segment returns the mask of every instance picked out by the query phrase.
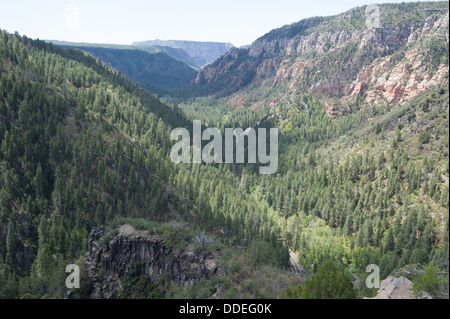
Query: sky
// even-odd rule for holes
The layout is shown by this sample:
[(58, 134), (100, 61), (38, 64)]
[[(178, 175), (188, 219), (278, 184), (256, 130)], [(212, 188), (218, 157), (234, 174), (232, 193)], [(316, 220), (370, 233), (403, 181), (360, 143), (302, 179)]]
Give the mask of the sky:
[(141, 41), (157, 39), (168, 40), (181, 40), (227, 42), (237, 46), (247, 45), (271, 30), (313, 16), (326, 16), (338, 14), (359, 6), (376, 3), (399, 2), (403, 1), (377, 0), (266, 0), (228, 0), (224, 1), (206, 0), (167, 0), (163, 1), (145, 0), (110, 1), (93, 0), (0, 0), (0, 28), (11, 33), (16, 31), (31, 38), (77, 42), (124, 44), (130, 44), (135, 41)]

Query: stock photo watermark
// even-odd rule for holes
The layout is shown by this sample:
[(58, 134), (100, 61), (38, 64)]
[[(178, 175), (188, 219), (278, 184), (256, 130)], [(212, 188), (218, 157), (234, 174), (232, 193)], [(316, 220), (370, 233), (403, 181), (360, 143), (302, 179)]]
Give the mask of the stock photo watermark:
[(79, 267), (75, 264), (70, 264), (66, 266), (65, 272), (70, 274), (66, 277), (65, 284), (68, 289), (76, 288), (80, 288), (80, 271)]
[(370, 273), (366, 278), (366, 279), (365, 283), (367, 288), (376, 288), (376, 289), (380, 288), (380, 270), (378, 265), (374, 264), (371, 264), (366, 267), (366, 273)]
[(378, 5), (368, 5), (366, 8), (365, 12), (366, 20), (366, 26), (368, 29), (373, 28), (380, 28), (381, 26), (380, 13), (380, 9)]
[[(66, 277), (65, 284), (68, 289), (80, 288), (80, 271), (79, 267), (75, 264), (70, 264), (66, 266), (65, 272), (70, 274)], [(365, 283), (367, 288), (376, 288), (376, 289), (380, 288), (380, 270), (378, 265), (374, 264), (369, 264), (365, 270), (366, 273), (370, 273), (366, 278)]]
[(65, 23), (66, 28), (73, 30), (75, 29), (79, 29), (80, 27), (80, 10), (78, 5), (74, 4), (71, 4), (67, 5), (65, 10), (66, 14), (66, 18)]
[[(170, 134), (170, 140), (178, 140), (181, 136), (181, 140), (174, 144), (170, 153), (170, 157), (173, 163), (193, 163), (199, 163), (203, 162), (208, 164), (215, 163), (245, 163), (245, 139), (247, 139), (247, 163), (260, 163), (267, 166), (259, 167), (259, 174), (275, 174), (278, 168), (278, 140), (279, 132), (278, 128), (270, 128), (269, 147), (269, 154), (267, 154), (267, 139), (266, 128), (258, 128), (258, 135), (254, 128), (248, 128), (244, 131), (240, 128), (225, 128), (225, 136), (224, 159), (223, 156), (223, 143), (222, 134), (220, 130), (216, 128), (208, 128), (201, 132), (201, 120), (193, 120), (193, 132), (192, 145), (189, 131), (184, 128), (175, 128)], [(212, 140), (208, 143), (202, 148), (202, 141)], [(191, 156), (191, 145), (192, 147), (192, 159)]]

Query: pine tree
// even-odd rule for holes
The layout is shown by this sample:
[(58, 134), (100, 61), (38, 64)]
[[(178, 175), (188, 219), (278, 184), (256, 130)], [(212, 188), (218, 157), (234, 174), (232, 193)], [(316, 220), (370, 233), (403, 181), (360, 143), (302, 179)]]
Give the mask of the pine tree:
[(14, 226), (12, 222), (9, 222), (6, 240), (7, 255), (6, 256), (6, 263), (14, 269), (17, 265), (16, 256), (17, 251), (16, 248), (16, 239), (15, 235)]
[(388, 231), (384, 247), (384, 252), (385, 254), (390, 251), (391, 251), (395, 248), (394, 245), (394, 238), (392, 229), (391, 227)]
[(357, 294), (350, 276), (340, 269), (332, 261), (328, 261), (321, 265), (317, 273), (316, 273), (306, 282), (301, 295), (303, 299), (356, 299)]

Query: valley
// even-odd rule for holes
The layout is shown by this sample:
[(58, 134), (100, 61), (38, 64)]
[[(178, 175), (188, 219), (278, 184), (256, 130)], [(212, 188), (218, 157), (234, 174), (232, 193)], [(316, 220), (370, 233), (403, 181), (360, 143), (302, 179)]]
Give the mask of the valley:
[[(366, 286), (367, 266), (377, 265), (381, 281), (409, 267), (422, 267), (433, 274), (438, 286), (420, 284), (420, 272), (407, 273), (416, 294), (423, 290), (435, 298), (448, 298), (449, 220), (449, 34), (448, 1), (379, 4), (380, 19), (378, 27), (368, 27), (366, 5), (333, 16), (308, 18), (273, 30), (256, 39), (249, 47), (238, 48), (224, 42), (162, 41), (139, 41), (128, 46), (36, 40), (0, 29), (0, 298), (18, 298), (253, 299), (357, 299), (375, 297), (379, 290)], [(176, 163), (170, 158), (174, 142), (169, 133), (179, 127), (195, 135), (194, 120), (201, 121), (201, 129), (214, 128), (224, 136), (226, 128), (254, 128), (259, 147), (264, 143), (257, 132), (278, 128), (277, 173), (260, 174), (262, 160), (237, 162), (235, 149), (233, 161)], [(76, 264), (81, 270), (81, 289), (67, 289), (63, 284), (67, 264)], [(440, 273), (447, 273), (447, 281), (440, 281)], [(200, 138), (200, 150), (209, 140)], [(247, 138), (246, 152), (252, 148)], [(266, 154), (272, 146), (266, 141)]]

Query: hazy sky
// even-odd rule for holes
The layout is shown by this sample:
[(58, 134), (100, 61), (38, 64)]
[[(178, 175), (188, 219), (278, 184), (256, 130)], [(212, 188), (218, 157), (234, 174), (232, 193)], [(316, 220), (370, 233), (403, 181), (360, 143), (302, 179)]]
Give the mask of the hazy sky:
[(364, 0), (279, 0), (275, 1), (259, 0), (228, 0), (224, 1), (204, 0), (173, 0), (159, 1), (147, 0), (108, 1), (92, 0), (0, 0), (0, 28), (12, 33), (16, 31), (23, 35), (33, 38), (84, 42), (127, 44), (136, 41), (164, 39), (229, 42), (236, 46), (249, 44), (272, 29), (309, 17), (334, 15), (355, 7), (374, 3), (397, 2), (402, 1)]

